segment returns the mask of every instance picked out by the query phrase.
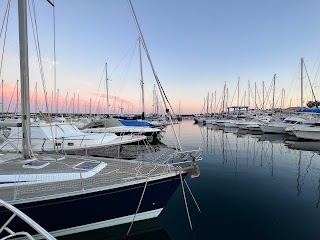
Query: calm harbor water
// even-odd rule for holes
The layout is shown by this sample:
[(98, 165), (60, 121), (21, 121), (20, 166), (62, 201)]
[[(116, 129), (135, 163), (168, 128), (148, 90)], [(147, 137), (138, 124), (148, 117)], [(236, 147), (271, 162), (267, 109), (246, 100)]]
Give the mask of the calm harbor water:
[[(187, 193), (187, 198), (193, 229), (191, 230), (189, 225), (181, 187), (174, 194), (159, 217), (155, 219), (134, 223), (131, 233), (127, 239), (265, 239), (318, 239), (320, 235), (320, 155), (320, 142), (301, 142), (293, 141), (290, 137), (281, 135), (266, 135), (235, 132), (235, 129), (219, 129), (213, 126), (204, 126), (194, 125), (192, 120), (185, 120), (175, 126), (175, 131), (180, 138), (182, 146), (200, 146), (203, 150), (203, 160), (198, 163), (201, 173), (200, 177), (192, 180), (188, 177), (187, 181), (201, 209), (201, 213), (199, 213), (189, 193)], [(60, 238), (63, 239), (123, 239), (130, 225), (126, 225)], [(164, 137), (164, 143), (170, 144), (173, 139), (172, 129), (167, 128)], [(110, 207), (106, 202), (106, 207)]]

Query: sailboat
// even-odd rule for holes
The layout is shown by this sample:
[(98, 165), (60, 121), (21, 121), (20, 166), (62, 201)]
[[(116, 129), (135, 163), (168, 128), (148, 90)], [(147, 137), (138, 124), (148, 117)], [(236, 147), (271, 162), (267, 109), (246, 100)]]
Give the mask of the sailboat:
[[(148, 126), (143, 125), (141, 121), (133, 120), (120, 120), (112, 117), (109, 112), (109, 100), (108, 85), (108, 81), (107, 62), (106, 65), (106, 86), (107, 92), (106, 90), (107, 100), (107, 113), (108, 117), (101, 119), (82, 119), (81, 122), (84, 125), (80, 128), (82, 132), (89, 133), (100, 133), (115, 134), (118, 136), (131, 135), (135, 135), (146, 136), (147, 140), (151, 143), (158, 143), (161, 137), (160, 134), (161, 130), (156, 128), (151, 127), (150, 128), (151, 124), (146, 125)], [(135, 125), (129, 126), (124, 125), (121, 121), (137, 123)], [(144, 110), (143, 111), (142, 115), (144, 119)], [(144, 109), (144, 103), (142, 108)], [(143, 85), (143, 80), (141, 84)]]
[[(68, 153), (82, 153), (86, 150), (88, 155), (101, 156), (105, 156), (103, 151), (117, 146), (129, 144), (137, 144), (147, 138), (143, 136), (137, 132), (134, 136), (131, 131), (126, 135), (119, 136), (112, 132), (105, 132), (85, 133), (81, 131), (74, 125), (70, 123), (59, 123), (55, 122), (51, 123), (41, 122), (31, 123), (30, 128), (31, 141), (33, 152), (50, 153), (56, 151), (60, 151)], [(22, 133), (21, 127), (19, 124), (22, 120), (20, 119), (14, 124), (10, 127), (10, 135), (6, 138), (3, 137), (4, 142), (0, 146), (0, 150), (3, 152), (12, 152), (21, 151), (22, 147), (21, 141)], [(6, 125), (6, 120), (0, 123), (1, 124)]]
[[(151, 160), (146, 158), (129, 161), (119, 159), (101, 158), (88, 156), (46, 155), (34, 155), (30, 145), (30, 119), (28, 49), (26, 0), (18, 0), (19, 18), (20, 60), (22, 120), (23, 135), (22, 140), (22, 154), (16, 155), (10, 154), (0, 155), (0, 198), (8, 202), (38, 223), (54, 236), (59, 236), (102, 228), (157, 217), (161, 212), (172, 195), (188, 173), (192, 172), (193, 178), (198, 176), (196, 161), (200, 158), (201, 150), (185, 151), (174, 149), (164, 149), (159, 156), (153, 155)], [(14, 218), (10, 223), (11, 230), (21, 229), (32, 234), (36, 234), (35, 230), (28, 225)], [(0, 205), (0, 227), (12, 218), (12, 213)], [(185, 163), (181, 166), (171, 164), (174, 160)]]

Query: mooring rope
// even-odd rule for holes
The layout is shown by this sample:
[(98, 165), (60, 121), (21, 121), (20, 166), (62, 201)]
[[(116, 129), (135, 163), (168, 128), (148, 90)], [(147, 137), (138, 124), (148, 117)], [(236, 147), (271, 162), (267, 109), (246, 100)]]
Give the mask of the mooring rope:
[(147, 185), (148, 181), (148, 178), (146, 178), (146, 180), (142, 194), (137, 208), (133, 219), (131, 222), (130, 226), (127, 232), (126, 237), (128, 236), (130, 232), (134, 222), (137, 214), (138, 212), (143, 199)]
[(193, 194), (192, 193), (191, 189), (190, 189), (188, 184), (187, 183), (185, 179), (184, 180), (184, 181), (189, 191), (189, 192), (193, 199), (195, 204), (197, 207), (199, 212), (201, 213), (201, 211), (199, 205), (198, 205), (196, 200)]
[(192, 224), (189, 212), (187, 201), (184, 188), (182, 176), (181, 171), (180, 174), (179, 172), (180, 176), (181, 183), (183, 194), (185, 205), (188, 218), (189, 222), (189, 224), (192, 231), (193, 229)]

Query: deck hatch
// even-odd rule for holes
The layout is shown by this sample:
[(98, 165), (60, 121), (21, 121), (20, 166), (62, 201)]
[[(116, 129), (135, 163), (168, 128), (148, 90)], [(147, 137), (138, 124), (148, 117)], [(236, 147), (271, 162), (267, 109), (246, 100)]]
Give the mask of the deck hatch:
[(78, 164), (75, 167), (74, 165), (74, 169), (85, 170), (92, 170), (100, 164), (100, 162), (98, 161), (85, 161), (83, 162), (82, 162)]
[(32, 161), (30, 162), (29, 162), (23, 165), (22, 167), (25, 168), (40, 169), (45, 167), (49, 165), (50, 164), (49, 162), (37, 161)]

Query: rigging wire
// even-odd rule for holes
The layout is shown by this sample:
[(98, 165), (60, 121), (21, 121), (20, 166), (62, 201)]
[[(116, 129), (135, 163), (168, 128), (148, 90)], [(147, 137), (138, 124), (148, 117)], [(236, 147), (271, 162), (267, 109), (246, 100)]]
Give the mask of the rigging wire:
[(117, 89), (117, 88), (116, 86), (115, 94), (120, 96), (123, 90), (124, 85), (126, 77), (127, 77), (129, 70), (133, 61), (134, 54), (136, 51), (138, 43), (138, 41), (137, 41), (130, 57), (128, 60), (127, 64), (126, 65), (123, 73), (121, 77), (120, 78), (120, 82), (119, 80), (120, 85), (119, 88), (118, 93), (116, 93)]
[[(299, 70), (299, 65), (300, 65), (298, 62), (296, 70), (294, 74), (293, 78), (292, 78), (295, 83), (294, 87), (293, 88), (289, 88), (291, 89), (289, 90), (296, 89), (298, 82), (299, 81), (295, 81), (297, 75)], [(294, 96), (295, 92), (293, 91), (292, 91), (288, 93), (288, 97), (291, 92), (291, 98), (289, 98), (290, 100), (290, 106), (288, 107), (291, 107), (291, 102), (293, 98), (294, 100)], [(298, 100), (298, 97), (297, 98)]]
[(5, 30), (3, 44), (2, 52), (1, 56), (0, 71), (0, 78), (1, 78), (3, 62), (4, 53), (6, 42), (7, 30), (9, 18), (10, 10), (10, 6), (11, 0), (8, 0), (7, 6), (5, 14), (1, 28), (0, 37), (1, 38), (2, 33), (4, 25), (4, 22), (6, 22), (5, 25)]
[(120, 96), (124, 87), (125, 80), (129, 71), (131, 65), (133, 61), (133, 58), (137, 48), (139, 42), (138, 39), (135, 42), (135, 44), (133, 44), (127, 53), (126, 56), (131, 52), (131, 55), (130, 55), (126, 64), (124, 68), (123, 74), (121, 76), (119, 81), (118, 81), (114, 91), (114, 95)]
[(56, 105), (56, 112), (58, 115), (58, 101), (57, 97), (56, 80), (56, 47), (56, 26), (55, 13), (55, 9), (54, 0), (52, 0), (52, 3), (48, 0), (47, 1), (51, 4), (52, 4), (53, 16), (53, 43), (54, 61), (54, 97)]
[(140, 26), (136, 17), (136, 15), (132, 5), (131, 0), (127, 0), (128, 3), (135, 22), (137, 28), (140, 35), (141, 42), (146, 54), (154, 76), (158, 86), (161, 96), (163, 100), (163, 104), (165, 105), (166, 110), (166, 114), (168, 115), (171, 126), (175, 136), (176, 142), (179, 146), (179, 149), (182, 150), (182, 148), (179, 140), (176, 133), (173, 125), (172, 116), (168, 107), (167, 106), (166, 102), (167, 102), (174, 115), (174, 113), (173, 109), (166, 95), (158, 77), (154, 68), (151, 58), (144, 39)]
[[(38, 61), (39, 68), (42, 81), (43, 89), (45, 97), (46, 105), (46, 111), (49, 112), (48, 110), (47, 97), (46, 83), (45, 80), (43, 66), (41, 54), (39, 38), (38, 33), (37, 22), (36, 13), (35, 4), (34, 0), (32, 0), (32, 9), (30, 6), (28, 1), (29, 8), (29, 12), (31, 19), (33, 33), (35, 44)], [(33, 14), (32, 16), (31, 9), (33, 10)]]
[[(100, 82), (98, 87), (98, 91), (97, 92), (99, 93), (100, 91), (100, 89), (102, 81), (105, 71), (105, 63), (103, 68), (101, 77)], [(97, 102), (98, 94), (96, 94), (93, 104), (93, 109), (95, 107)]]
[(305, 70), (307, 74), (308, 79), (311, 89), (314, 100), (317, 106), (317, 102), (316, 97), (314, 93), (312, 85), (310, 79), (307, 69), (305, 63), (303, 63)]
[[(235, 89), (234, 94), (231, 101), (230, 106), (234, 105), (233, 104), (233, 101), (235, 97), (236, 92), (239, 87), (239, 80), (237, 83), (237, 87)], [(238, 104), (238, 103), (237, 102), (237, 104)]]
[(17, 98), (16, 96), (17, 100), (16, 107), (14, 111), (16, 115), (18, 114), (19, 106), (19, 100), (20, 98), (18, 97), (22, 95), (18, 94), (21, 92), (18, 85), (19, 80), (17, 80)]
[(270, 97), (272, 89), (273, 86), (274, 88), (273, 83), (273, 78), (268, 89), (266, 92), (267, 94), (265, 98), (265, 102), (264, 106), (266, 107), (267, 104), (269, 104), (269, 109), (271, 104), (270, 99)]
[[(172, 107), (166, 95), (158, 77), (155, 70), (152, 62), (151, 57), (147, 48), (146, 43), (143, 36), (142, 31), (136, 17), (136, 15), (132, 5), (131, 0), (127, 0), (132, 14), (134, 18), (135, 23), (141, 38), (142, 45), (144, 49), (148, 59), (153, 73), (162, 97), (163, 98), (163, 102), (166, 108), (166, 112), (170, 117), (171, 118), (171, 115), (166, 103), (167, 102), (174, 115), (175, 115)], [(179, 143), (180, 148), (181, 148), (180, 143), (177, 138), (177, 140)]]
[[(138, 41), (135, 41), (135, 42), (128, 50), (121, 59), (119, 63), (116, 66), (111, 72), (108, 77), (108, 80), (110, 80), (123, 61), (125, 60), (130, 53), (131, 51), (131, 56), (127, 63), (126, 64), (125, 68), (125, 72), (120, 78), (120, 80), (117, 84), (114, 91), (114, 95), (120, 95), (122, 89), (124, 84), (124, 80), (123, 80), (127, 74), (129, 66), (130, 66), (135, 52), (136, 50)], [(106, 68), (105, 64), (104, 64), (100, 80), (97, 92), (100, 93), (101, 86), (105, 76)], [(97, 105), (99, 94), (96, 94), (93, 104), (93, 108), (96, 108), (97, 110)], [(113, 100), (114, 102), (116, 101), (114, 100)], [(111, 102), (110, 105), (112, 105)], [(120, 87), (119, 85), (120, 83)], [(119, 91), (118, 89), (119, 87)]]
[[(32, 30), (35, 43), (36, 50), (38, 61), (38, 62), (43, 89), (45, 100), (45, 108), (47, 113), (49, 113), (48, 99), (47, 96), (46, 84), (45, 79), (43, 66), (41, 54), (39, 37), (38, 32), (37, 20), (36, 13), (35, 2), (36, 1), (32, 0), (32, 9), (30, 6), (29, 2), (28, 0), (29, 14), (30, 14)], [(53, 144), (53, 148), (55, 152), (57, 151), (55, 142), (55, 138), (54, 137), (52, 142)], [(52, 136), (54, 136), (52, 126), (50, 120), (50, 128)], [(31, 9), (34, 11), (31, 14)]]
[(10, 101), (8, 107), (6, 114), (7, 113), (8, 114), (9, 113), (9, 109), (10, 109), (13, 98), (13, 96), (15, 92), (17, 85), (15, 84), (14, 90), (13, 90)]
[(0, 33), (0, 38), (1, 38), (4, 25), (4, 24), (6, 20), (7, 15), (10, 8), (10, 4), (11, 0), (8, 0), (6, 9), (4, 17), (2, 23)]

